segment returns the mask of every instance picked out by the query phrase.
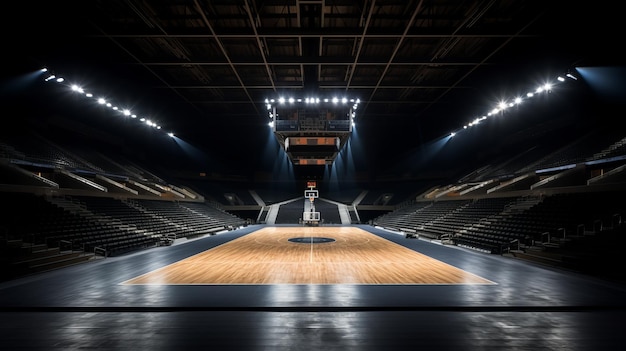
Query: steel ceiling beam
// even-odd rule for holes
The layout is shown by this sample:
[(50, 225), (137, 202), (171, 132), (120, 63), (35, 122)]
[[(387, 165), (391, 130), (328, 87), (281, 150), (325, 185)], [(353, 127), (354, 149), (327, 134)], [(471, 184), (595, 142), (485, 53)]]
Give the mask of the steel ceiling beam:
[(246, 88), (246, 86), (237, 71), (234, 64), (231, 62), (228, 54), (224, 47), (224, 46), (220, 39), (216, 34), (213, 27), (204, 14), (204, 12), (197, 0), (194, 0), (194, 4), (196, 9), (202, 18), (204, 23), (212, 34), (214, 39), (219, 47), (222, 53), (228, 62), (230, 67), (240, 84), (242, 88), (257, 112), (261, 117), (261, 114), (257, 107), (257, 106), (249, 92)]

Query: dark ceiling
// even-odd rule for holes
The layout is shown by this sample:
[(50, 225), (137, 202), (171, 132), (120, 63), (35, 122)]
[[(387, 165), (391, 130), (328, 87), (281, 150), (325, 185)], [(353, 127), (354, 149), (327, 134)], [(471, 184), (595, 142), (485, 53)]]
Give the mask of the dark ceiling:
[(20, 68), (47, 66), (56, 72), (101, 89), (154, 116), (162, 126), (203, 151), (227, 153), (234, 164), (244, 165), (239, 171), (250, 171), (250, 159), (257, 158), (267, 141), (265, 99), (279, 96), (340, 95), (361, 99), (356, 121), (367, 154), (372, 156), (356, 167), (372, 170), (387, 167), (392, 153), (400, 153), (431, 141), (466, 123), (474, 115), (483, 113), (496, 98), (525, 89), (543, 79), (551, 79), (578, 65), (623, 64), (618, 41), (624, 31), (616, 19), (619, 12), (613, 2), (594, 1), (580, 6), (572, 1), (484, 0), (382, 0), (376, 1), (332, 0), (221, 0), (217, 1), (183, 0), (140, 1), (130, 0), (103, 0), (10, 4), (3, 9), (4, 56)]

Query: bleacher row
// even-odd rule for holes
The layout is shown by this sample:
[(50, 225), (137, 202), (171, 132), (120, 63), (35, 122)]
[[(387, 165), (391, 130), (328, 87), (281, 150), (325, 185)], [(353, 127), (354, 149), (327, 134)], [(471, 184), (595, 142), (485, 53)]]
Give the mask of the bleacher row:
[(92, 252), (97, 247), (105, 250), (108, 256), (181, 238), (190, 238), (231, 229), (245, 225), (245, 221), (235, 216), (202, 203), (191, 203), (138, 199), (117, 199), (106, 197), (77, 196), (49, 197), (20, 192), (4, 192), (3, 201), (11, 204), (4, 213), (7, 219), (3, 224), (7, 240), (23, 240), (35, 244), (46, 244), (50, 247), (57, 247), (62, 242), (72, 243), (71, 249)]
[(85, 261), (93, 258), (120, 255), (128, 252), (172, 243), (176, 240), (209, 235), (246, 225), (247, 221), (221, 209), (217, 203), (191, 191), (191, 196), (177, 191), (183, 188), (172, 185), (150, 171), (97, 141), (84, 140), (79, 144), (74, 142), (63, 144), (63, 137), (52, 138), (36, 132), (0, 135), (0, 194), (3, 204), (0, 226), (1, 277), (5, 279)]
[(95, 256), (109, 257), (145, 248), (171, 244), (178, 239), (185, 239), (214, 234), (246, 225), (245, 221), (235, 216), (203, 203), (189, 203), (140, 199), (124, 200), (105, 197), (78, 196), (50, 197), (24, 192), (2, 192), (4, 204), (10, 204), (4, 211), (2, 250), (3, 277), (15, 276), (43, 264), (42, 258), (51, 263), (51, 259), (40, 254), (33, 256), (32, 252), (41, 251), (51, 252), (59, 256), (64, 252), (68, 255), (73, 255), (78, 252), (87, 258)]
[(623, 128), (609, 123), (604, 123), (576, 133), (563, 131), (568, 136), (564, 139), (562, 133), (556, 135), (552, 132), (543, 133), (532, 130), (531, 135), (523, 134), (518, 137), (523, 141), (519, 142), (520, 146), (513, 146), (498, 156), (493, 158), (483, 167), (477, 167), (476, 172), (467, 176), (463, 181), (483, 181), (489, 179), (495, 179), (503, 177), (510, 177), (538, 170), (558, 167), (575, 164), (599, 162), (616, 158), (622, 158), (626, 153), (626, 136), (623, 132)]
[[(459, 200), (421, 201), (377, 218), (372, 224), (403, 233), (408, 237), (421, 237), (431, 240), (439, 240), (444, 243), (496, 254), (504, 254), (512, 251), (519, 252), (547, 251), (576, 256), (592, 257), (594, 253), (584, 250), (592, 241), (595, 248), (604, 247), (603, 254), (612, 254), (626, 243), (626, 232), (622, 222), (622, 217), (626, 212), (623, 200), (626, 195), (626, 190), (602, 191), (560, 193), (544, 196), (517, 196)], [(578, 259), (581, 257), (571, 257), (568, 259)]]
[(401, 233), (408, 237), (417, 237), (489, 253), (511, 255), (544, 263), (584, 270), (594, 267), (604, 267), (601, 262), (613, 262), (626, 244), (626, 227), (621, 221), (626, 212), (624, 198), (626, 194), (626, 136), (622, 128), (606, 123), (596, 128), (582, 129), (582, 134), (565, 133), (568, 137), (530, 129), (504, 144), (508, 149), (478, 164), (465, 175), (445, 186), (440, 184), (405, 202), (397, 205), (393, 211), (378, 216), (369, 221), (374, 225)]

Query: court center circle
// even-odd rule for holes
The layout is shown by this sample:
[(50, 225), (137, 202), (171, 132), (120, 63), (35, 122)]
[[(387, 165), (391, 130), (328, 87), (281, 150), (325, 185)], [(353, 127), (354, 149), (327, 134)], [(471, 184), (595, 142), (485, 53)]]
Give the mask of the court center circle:
[(296, 243), (305, 243), (309, 244), (326, 243), (333, 242), (336, 240), (332, 238), (322, 237), (295, 237), (293, 238), (289, 238), (288, 241)]

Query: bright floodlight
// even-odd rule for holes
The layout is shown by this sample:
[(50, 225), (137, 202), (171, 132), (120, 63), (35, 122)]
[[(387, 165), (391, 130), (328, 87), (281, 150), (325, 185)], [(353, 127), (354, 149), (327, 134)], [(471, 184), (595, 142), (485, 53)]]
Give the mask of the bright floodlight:
[[(98, 104), (106, 106), (116, 111), (120, 111), (123, 115), (132, 117), (133, 118), (137, 118), (137, 115), (132, 113), (129, 109), (121, 109), (111, 103), (107, 102), (105, 98), (97, 98), (96, 100)], [(90, 98), (94, 97), (92, 93), (87, 93), (79, 86), (75, 84), (63, 84), (68, 87), (73, 91), (78, 92)], [(66, 81), (62, 78), (51, 74), (47, 77), (43, 79), (47, 82), (53, 80), (59, 83)], [(161, 126), (156, 123), (141, 117), (141, 121), (145, 122), (148, 125), (157, 129), (161, 129)], [(49, 70), (46, 68), (42, 68), (41, 71), (46, 72)]]

